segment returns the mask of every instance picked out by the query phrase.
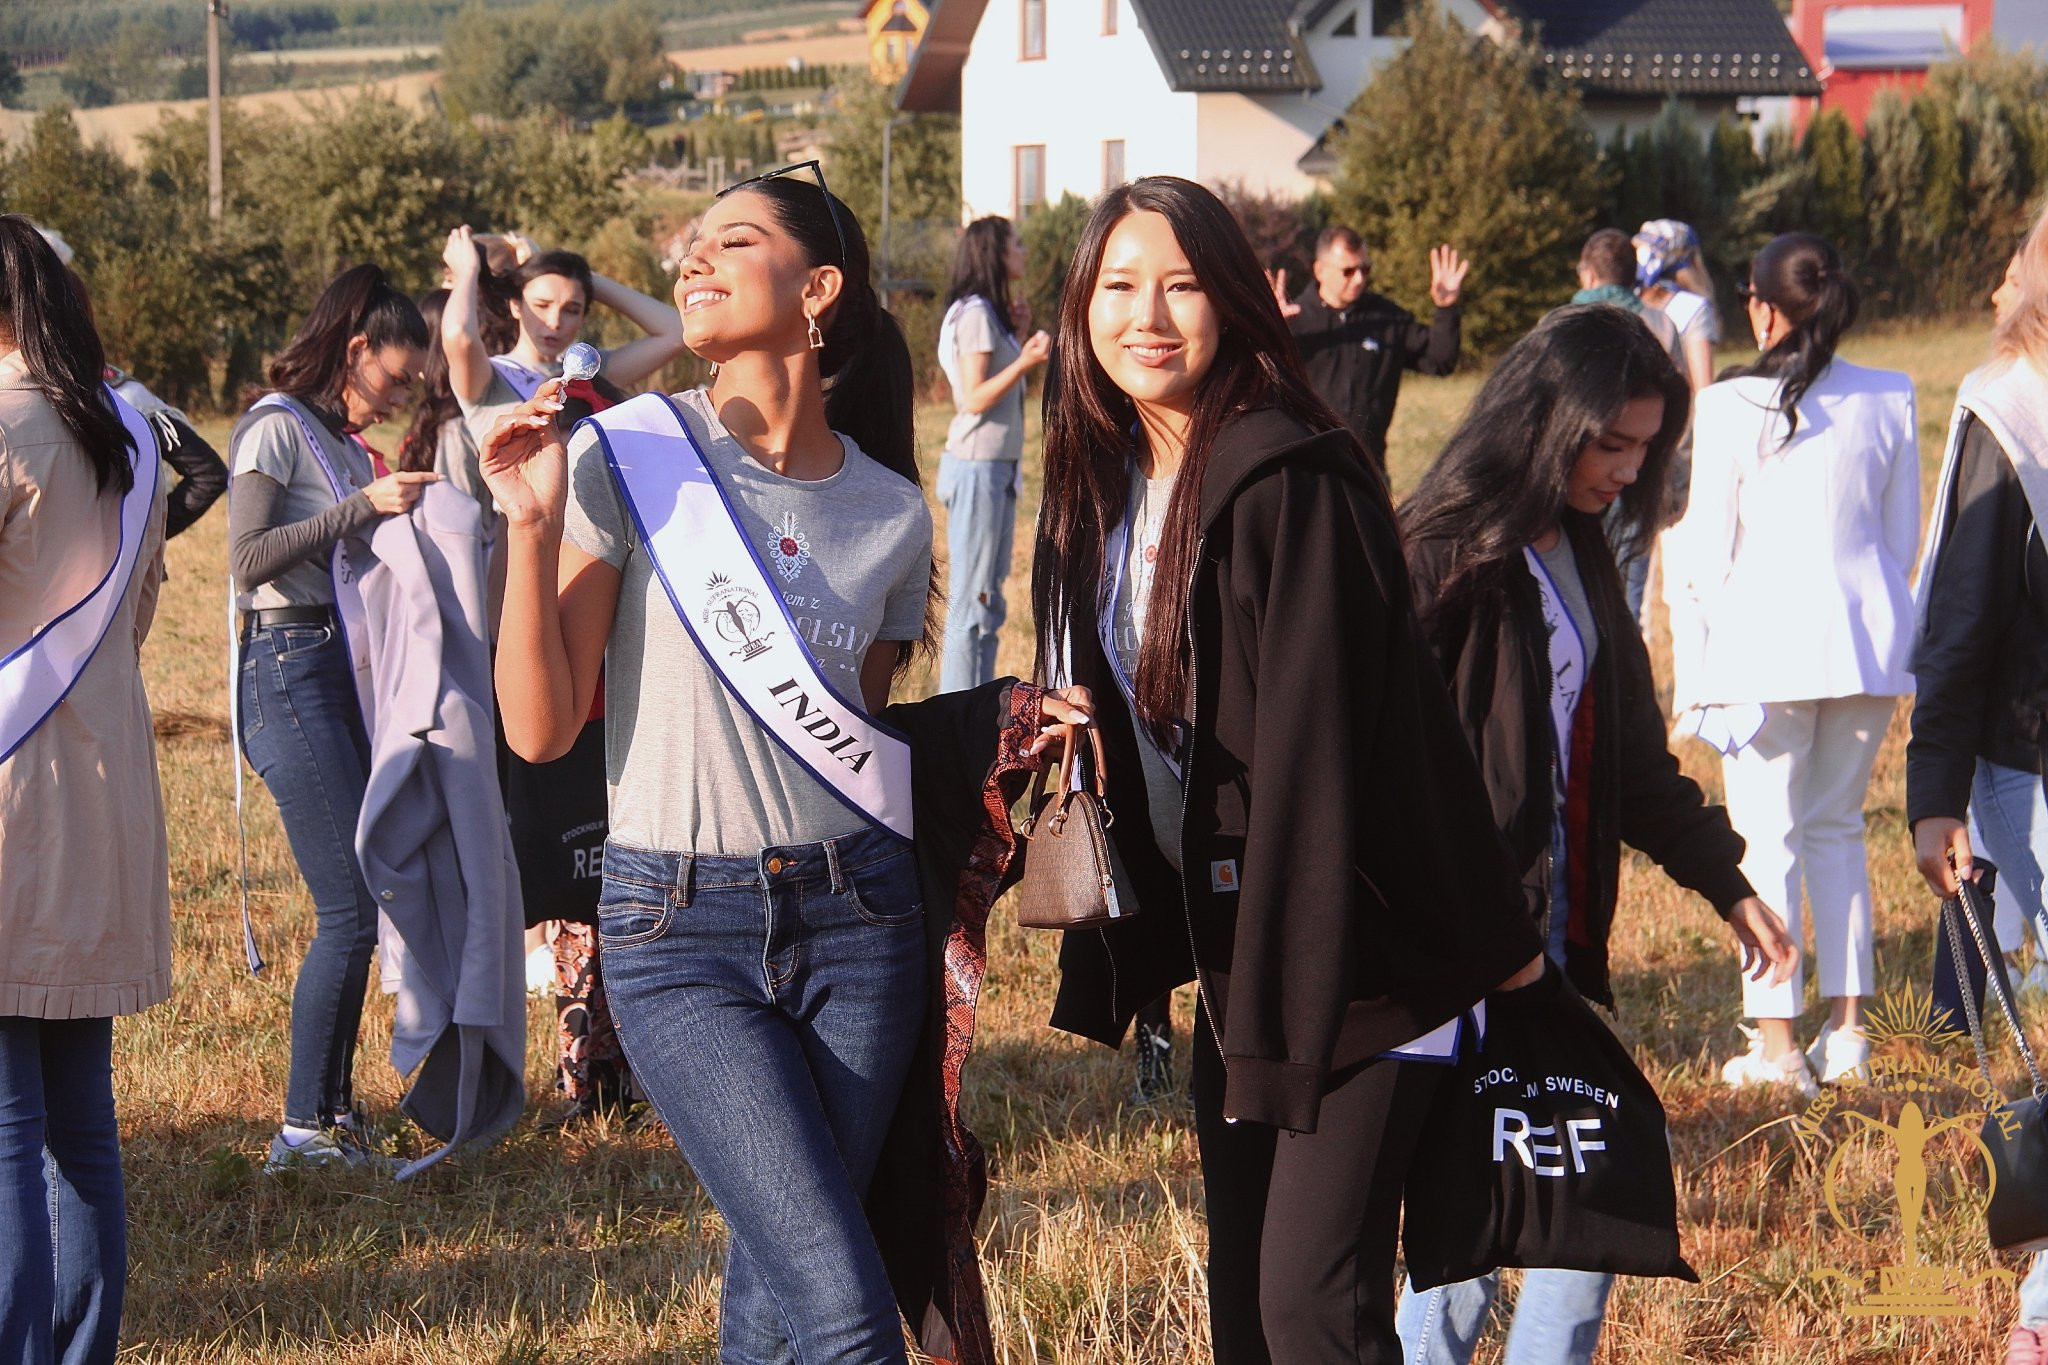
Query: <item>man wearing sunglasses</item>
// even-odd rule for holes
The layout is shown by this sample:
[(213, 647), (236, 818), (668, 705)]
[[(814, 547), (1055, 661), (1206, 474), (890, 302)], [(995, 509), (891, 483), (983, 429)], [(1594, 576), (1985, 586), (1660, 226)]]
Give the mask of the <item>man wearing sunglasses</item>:
[(1389, 299), (1368, 289), (1372, 260), (1361, 237), (1349, 227), (1332, 226), (1319, 234), (1313, 266), (1313, 286), (1289, 300), (1284, 270), (1272, 277), (1276, 296), (1301, 349), (1309, 376), (1321, 396), (1343, 419), (1385, 472), (1386, 434), (1392, 420), (1404, 369), (1442, 376), (1455, 368), (1461, 341), (1460, 291), (1469, 265), (1447, 244), (1430, 252), (1433, 317), (1427, 326)]

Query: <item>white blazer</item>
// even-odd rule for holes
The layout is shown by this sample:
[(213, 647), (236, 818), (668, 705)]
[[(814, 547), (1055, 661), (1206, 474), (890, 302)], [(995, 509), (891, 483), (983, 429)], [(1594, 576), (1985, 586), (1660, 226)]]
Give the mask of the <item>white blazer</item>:
[(1675, 647), (1676, 710), (1689, 705), (1788, 702), (1860, 695), (1907, 695), (1914, 689), (1907, 663), (1915, 624), (1910, 583), (1920, 532), (1920, 482), (1914, 393), (1909, 376), (1836, 359), (1798, 402), (1798, 432), (1785, 442), (1785, 417), (1774, 405), (1780, 386), (1774, 378), (1742, 377), (1710, 385), (1696, 399), (1690, 504), (1666, 555), (1667, 594), (1689, 607), (1694, 635)]

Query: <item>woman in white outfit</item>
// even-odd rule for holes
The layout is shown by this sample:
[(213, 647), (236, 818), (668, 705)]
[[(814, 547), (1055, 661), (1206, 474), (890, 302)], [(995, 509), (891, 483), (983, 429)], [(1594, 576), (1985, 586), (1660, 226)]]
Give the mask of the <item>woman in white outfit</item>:
[(1913, 691), (1907, 663), (1914, 628), (1909, 579), (1920, 532), (1914, 391), (1906, 374), (1856, 366), (1836, 357), (1836, 345), (1858, 315), (1858, 294), (1835, 249), (1815, 235), (1778, 236), (1757, 255), (1744, 293), (1748, 318), (1763, 355), (1744, 372), (1706, 388), (1698, 398), (1684, 585), (1703, 629), (1698, 656), (1682, 666), (1676, 685), (1704, 737), (1722, 750), (1727, 807), (1748, 848), (1742, 870), (1801, 937), (1802, 886), (1811, 904), (1819, 993), (1833, 1002), (1829, 1020), (1803, 1059), (1793, 1029), (1803, 1005), (1803, 971), (1781, 985), (1744, 981), (1744, 1013), (1758, 1022), (1751, 1047), (1722, 1070), (1730, 1085), (1789, 1082), (1803, 1090), (1843, 1077), (1868, 1059), (1861, 1002), (1873, 985), (1872, 917), (1862, 807), (1877, 752), (1898, 698)]

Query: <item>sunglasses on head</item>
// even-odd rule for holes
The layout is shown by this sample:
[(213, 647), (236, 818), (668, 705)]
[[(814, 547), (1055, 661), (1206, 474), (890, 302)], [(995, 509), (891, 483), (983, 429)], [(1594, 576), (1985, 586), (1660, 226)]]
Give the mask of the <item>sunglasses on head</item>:
[(845, 238), (819, 160), (812, 159), (776, 168), (735, 183), (719, 191), (715, 198), (720, 199), (759, 183), (798, 172), (809, 171), (823, 198), (827, 217), (831, 223), (838, 250), (838, 258), (833, 262), (843, 270), (848, 269), (849, 257)]

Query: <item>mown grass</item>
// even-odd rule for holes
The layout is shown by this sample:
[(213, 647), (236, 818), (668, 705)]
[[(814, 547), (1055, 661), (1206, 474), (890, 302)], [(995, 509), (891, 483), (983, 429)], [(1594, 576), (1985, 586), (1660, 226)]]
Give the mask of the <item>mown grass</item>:
[[(291, 975), (312, 926), (309, 906), (267, 796), (253, 778), (249, 814), (252, 901), (269, 972), (253, 980), (242, 966), (225, 692), (224, 518), (217, 512), (170, 546), (171, 577), (145, 657), (159, 728), (177, 924), (177, 988), (171, 1004), (122, 1023), (116, 1036), (134, 1249), (124, 1359), (157, 1362), (608, 1362), (713, 1360), (722, 1228), (659, 1127), (543, 1130), (554, 1038), (548, 1010), (530, 1014), (534, 1113), (499, 1146), (449, 1161), (402, 1189), (366, 1176), (268, 1179), (257, 1171), (284, 1089)], [(1615, 1296), (1599, 1359), (1605, 1365), (1665, 1365), (1676, 1361), (1940, 1363), (1993, 1359), (2015, 1302), (2010, 1288), (1982, 1285), (1964, 1296), (1985, 1311), (1975, 1319), (1849, 1318), (1839, 1289), (1810, 1278), (1822, 1265), (1870, 1270), (1902, 1260), (1884, 1152), (1865, 1142), (1845, 1165), (1844, 1210), (1867, 1237), (1834, 1226), (1818, 1178), (1831, 1149), (1793, 1136), (1787, 1100), (1723, 1090), (1717, 1065), (1737, 1048), (1738, 993), (1726, 935), (1708, 909), (1631, 855), (1616, 934), (1617, 1028), (1663, 1096), (1672, 1122), (1686, 1253), (1703, 1283), (1624, 1281)], [(1005, 1360), (1054, 1363), (1206, 1362), (1199, 1171), (1185, 1107), (1131, 1109), (1129, 1060), (1045, 1029), (1056, 945), (1018, 930), (999, 915), (966, 1104), (994, 1166), (983, 1252)], [(1867, 806), (1882, 980), (1887, 990), (1928, 980), (1932, 904), (1911, 868), (1903, 822), (1903, 710), (1887, 739)], [(1981, 355), (1984, 328), (1974, 323), (1863, 337), (1850, 356), (1911, 371), (1919, 385), (1923, 463), (1931, 480), (1955, 383)], [(1392, 440), (1396, 490), (1410, 489), (1479, 380), (1410, 378)], [(1922, 1236), (1925, 1259), (1978, 1272), (1992, 1264), (1974, 1211), (1943, 1199)], [(389, 1009), (373, 998), (356, 1076), (373, 1109), (389, 1115), (402, 1086), (388, 1065)], [(1027, 536), (1038, 498), (1035, 470), (1027, 488), (1002, 667), (1028, 669)], [(1689, 772), (1718, 788), (1712, 756), (1694, 747), (1683, 755)], [(926, 450), (935, 450), (944, 413), (925, 413)]]

